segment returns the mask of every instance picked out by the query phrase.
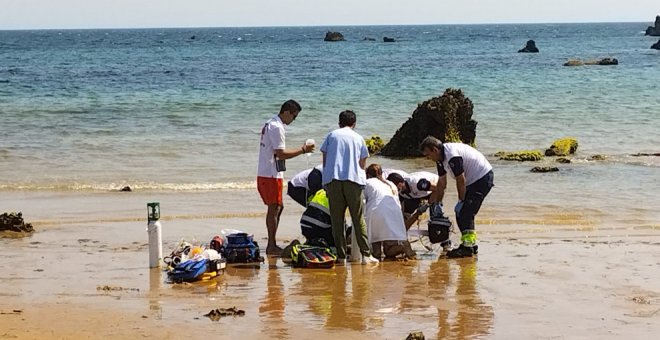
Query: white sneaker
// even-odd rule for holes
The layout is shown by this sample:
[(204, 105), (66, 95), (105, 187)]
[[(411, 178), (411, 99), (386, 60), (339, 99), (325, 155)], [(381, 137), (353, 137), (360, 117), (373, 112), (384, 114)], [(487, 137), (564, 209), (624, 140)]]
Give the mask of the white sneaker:
[(379, 263), (379, 260), (375, 258), (371, 255), (367, 256), (369, 257), (362, 256), (362, 260), (361, 262), (363, 265), (368, 264), (375, 264)]

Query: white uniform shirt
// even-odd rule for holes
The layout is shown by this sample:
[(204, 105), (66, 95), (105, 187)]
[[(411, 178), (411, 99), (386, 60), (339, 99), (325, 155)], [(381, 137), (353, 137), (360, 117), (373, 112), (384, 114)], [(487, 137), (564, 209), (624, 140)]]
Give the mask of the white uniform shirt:
[(400, 241), (407, 240), (407, 235), (404, 222), (396, 186), (391, 182), (387, 181), (387, 184), (377, 178), (367, 179), (364, 193), (366, 202), (365, 213), (365, 218), (367, 226), (368, 238), (370, 243), (386, 241)]
[(430, 172), (422, 171), (418, 172), (414, 172), (403, 178), (408, 185), (411, 191), (406, 195), (410, 198), (422, 198), (430, 195), (433, 191), (423, 191), (418, 189), (417, 186), (418, 182), (422, 179), (427, 179), (432, 185), (437, 185), (438, 180), (439, 176)]
[(409, 174), (407, 172), (400, 170), (392, 169), (386, 168), (388, 169), (382, 169), (382, 174), (383, 178), (387, 179), (388, 178), (390, 174), (395, 173), (399, 174), (402, 178), (406, 178)]
[(277, 114), (266, 123), (262, 129), (261, 136), (259, 155), (258, 172), (257, 176), (261, 177), (278, 178), (283, 178), (283, 172), (278, 172), (275, 163), (275, 150), (285, 150), (285, 133), (284, 124)]
[(317, 169), (320, 171), (324, 170), (322, 165), (319, 165), (314, 168), (305, 170), (295, 175), (289, 182), (295, 187), (303, 187), (308, 190), (309, 190), (309, 184), (308, 180), (310, 173), (314, 170), (312, 169)]
[(463, 161), (463, 169), (465, 177), (465, 185), (467, 186), (476, 182), (492, 170), (492, 167), (484, 155), (469, 145), (461, 143), (443, 143), (444, 158), (442, 162), (445, 171), (453, 178), (455, 178), (454, 174), (449, 165), (448, 161), (455, 157), (461, 157)]

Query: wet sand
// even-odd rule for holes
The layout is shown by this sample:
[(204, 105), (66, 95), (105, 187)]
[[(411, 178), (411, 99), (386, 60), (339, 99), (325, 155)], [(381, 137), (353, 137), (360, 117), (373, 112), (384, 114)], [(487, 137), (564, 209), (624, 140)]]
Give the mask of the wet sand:
[[(479, 258), (454, 260), (436, 258), (415, 244), (421, 259), (416, 261), (383, 263), (376, 266), (351, 265), (327, 270), (294, 269), (278, 259), (269, 259), (261, 265), (231, 266), (215, 280), (192, 284), (168, 284), (164, 271), (147, 269), (148, 259), (144, 214), (146, 201), (159, 200), (163, 203), (165, 252), (171, 249), (181, 237), (206, 242), (222, 228), (242, 229), (255, 234), (259, 243), (265, 243), (262, 206), (241, 206), (235, 199), (241, 193), (106, 194), (16, 193), (0, 198), (3, 207), (10, 201), (39, 231), (29, 238), (0, 238), (0, 321), (0, 338), (42, 339), (47, 338), (130, 338), (141, 337), (178, 338), (213, 335), (220, 338), (263, 338), (334, 337), (403, 339), (410, 331), (420, 330), (430, 339), (492, 338), (497, 339), (540, 338), (544, 339), (649, 338), (660, 332), (660, 226), (652, 225), (612, 226), (578, 218), (548, 218), (544, 223), (492, 223), (503, 218), (486, 209), (481, 215)], [(288, 200), (279, 235), (280, 244), (299, 236), (298, 220), (301, 209)], [(203, 316), (212, 309), (234, 307), (245, 310), (245, 317), (227, 317), (215, 322)], [(105, 285), (125, 290), (98, 290)]]

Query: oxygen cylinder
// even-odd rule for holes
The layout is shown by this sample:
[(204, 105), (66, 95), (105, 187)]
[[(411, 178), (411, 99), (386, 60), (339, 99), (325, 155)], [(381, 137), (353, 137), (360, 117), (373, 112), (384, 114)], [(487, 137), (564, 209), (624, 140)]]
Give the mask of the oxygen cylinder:
[(147, 228), (149, 248), (149, 264), (150, 268), (160, 267), (163, 258), (162, 251), (162, 227), (159, 220), (160, 216), (160, 208), (158, 202), (147, 203), (148, 213), (148, 224)]

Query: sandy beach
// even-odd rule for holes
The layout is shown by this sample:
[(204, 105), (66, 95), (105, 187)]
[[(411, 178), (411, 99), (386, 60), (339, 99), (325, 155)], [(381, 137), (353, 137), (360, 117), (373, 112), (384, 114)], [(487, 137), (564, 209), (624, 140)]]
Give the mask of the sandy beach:
[[(220, 338), (267, 338), (334, 337), (403, 339), (412, 331), (422, 331), (428, 339), (486, 338), (491, 339), (539, 339), (648, 338), (660, 332), (660, 225), (617, 227), (550, 218), (545, 225), (500, 223), (487, 209), (479, 216), (481, 244), (479, 258), (454, 260), (438, 259), (415, 243), (419, 261), (388, 262), (373, 266), (352, 265), (326, 270), (295, 269), (274, 257), (259, 265), (232, 265), (214, 280), (191, 284), (168, 284), (164, 270), (149, 270), (144, 202), (158, 198), (163, 206), (163, 238), (166, 253), (182, 238), (205, 243), (222, 228), (243, 229), (265, 243), (262, 207), (240, 207), (236, 196), (257, 202), (256, 193), (221, 191), (217, 192), (164, 194), (150, 193), (97, 193), (81, 194), (9, 192), (0, 199), (0, 203), (26, 207), (28, 222), (33, 222), (38, 232), (27, 238), (0, 238), (0, 271), (0, 338), (40, 339), (61, 338), (134, 338), (138, 337), (177, 338), (215, 335)], [(283, 243), (300, 236), (298, 221), (302, 209), (287, 198), (278, 242)], [(234, 307), (245, 310), (245, 316), (222, 318), (216, 322), (202, 316), (213, 309)], [(105, 285), (116, 290), (102, 290)]]

